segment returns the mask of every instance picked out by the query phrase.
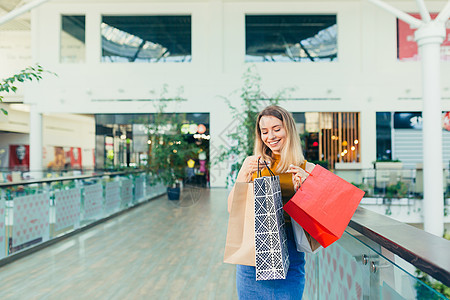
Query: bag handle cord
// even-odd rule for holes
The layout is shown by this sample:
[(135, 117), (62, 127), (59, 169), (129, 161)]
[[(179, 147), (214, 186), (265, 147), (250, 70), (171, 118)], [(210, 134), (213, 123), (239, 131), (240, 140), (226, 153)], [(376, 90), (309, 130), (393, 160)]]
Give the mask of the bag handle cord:
[[(269, 167), (266, 161), (264, 159), (264, 163), (265, 165), (272, 177), (276, 176), (275, 175)], [(260, 162), (258, 158), (258, 167), (257, 176), (260, 177), (261, 177), (261, 175)]]

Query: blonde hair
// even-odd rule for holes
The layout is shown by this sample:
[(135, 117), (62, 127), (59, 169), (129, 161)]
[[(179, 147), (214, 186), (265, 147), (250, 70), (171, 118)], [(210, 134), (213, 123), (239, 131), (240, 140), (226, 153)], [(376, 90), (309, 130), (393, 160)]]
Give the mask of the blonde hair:
[(282, 121), (286, 134), (286, 141), (280, 153), (280, 160), (278, 164), (277, 172), (284, 172), (288, 169), (290, 164), (297, 166), (300, 166), (304, 161), (304, 157), (300, 141), (299, 135), (296, 128), (295, 121), (291, 113), (279, 106), (272, 105), (265, 108), (258, 114), (256, 122), (254, 153), (256, 155), (260, 155), (263, 160), (272, 162), (272, 156), (273, 154), (271, 150), (263, 141), (261, 137), (261, 131), (259, 123), (262, 116), (272, 116), (277, 118)]

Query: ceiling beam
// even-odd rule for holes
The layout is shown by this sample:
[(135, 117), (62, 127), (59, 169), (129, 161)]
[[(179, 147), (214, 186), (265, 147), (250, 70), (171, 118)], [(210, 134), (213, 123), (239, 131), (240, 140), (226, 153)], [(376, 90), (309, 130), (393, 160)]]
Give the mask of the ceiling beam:
[(416, 18), (415, 18), (408, 14), (384, 2), (380, 0), (369, 0), (367, 1), (371, 2), (379, 7), (384, 9), (389, 12), (393, 14), (398, 18), (409, 24), (413, 27), (415, 28), (419, 28), (422, 23), (422, 21)]
[(435, 20), (438, 22), (446, 23), (450, 16), (450, 1), (448, 1), (446, 5), (436, 18)]
[(429, 23), (431, 20), (430, 14), (429, 13), (424, 2), (424, 0), (416, 0), (417, 6), (418, 6), (421, 17), (421, 18), (425, 23)]
[(9, 12), (9, 13), (1, 17), (0, 18), (0, 25), (1, 25), (23, 14), (44, 3), (50, 1), (48, 0), (35, 0)]

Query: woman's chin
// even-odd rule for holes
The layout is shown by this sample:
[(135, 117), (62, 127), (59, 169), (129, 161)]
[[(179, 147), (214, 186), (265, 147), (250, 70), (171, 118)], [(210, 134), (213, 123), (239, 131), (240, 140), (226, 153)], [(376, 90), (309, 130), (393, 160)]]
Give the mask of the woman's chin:
[(280, 150), (277, 146), (276, 148), (271, 148), (272, 153), (276, 154), (280, 154), (281, 148)]

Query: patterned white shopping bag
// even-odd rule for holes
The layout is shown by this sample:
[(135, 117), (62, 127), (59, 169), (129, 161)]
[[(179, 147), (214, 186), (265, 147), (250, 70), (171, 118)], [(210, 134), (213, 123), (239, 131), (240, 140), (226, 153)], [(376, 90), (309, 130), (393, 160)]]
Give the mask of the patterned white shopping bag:
[(255, 205), (255, 239), (256, 261), (256, 280), (264, 280), (285, 279), (289, 268), (289, 259), (283, 212), (283, 208), (279, 176), (267, 176), (254, 179)]

